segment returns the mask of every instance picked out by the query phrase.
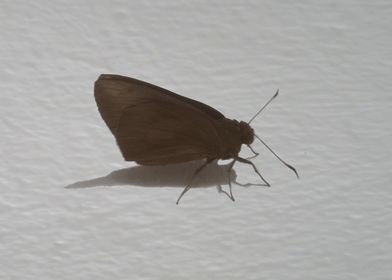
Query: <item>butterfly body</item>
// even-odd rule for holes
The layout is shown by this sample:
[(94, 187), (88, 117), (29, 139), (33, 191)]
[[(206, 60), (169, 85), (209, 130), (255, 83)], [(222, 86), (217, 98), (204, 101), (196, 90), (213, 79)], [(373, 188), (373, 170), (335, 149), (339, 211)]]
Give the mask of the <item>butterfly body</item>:
[[(118, 75), (102, 74), (95, 83), (94, 94), (98, 109), (104, 121), (114, 136), (123, 156), (126, 161), (133, 161), (141, 165), (161, 165), (172, 164), (195, 160), (206, 159), (204, 163), (195, 171), (192, 178), (177, 200), (177, 204), (183, 195), (190, 189), (192, 180), (203, 168), (214, 160), (223, 159), (233, 159), (228, 168), (228, 175), (236, 161), (250, 165), (263, 181), (263, 186), (270, 186), (267, 182), (249, 159), (241, 158), (239, 154), (243, 144), (247, 145), (257, 157), (257, 154), (250, 145), (256, 137), (283, 163), (298, 175), (295, 169), (286, 163), (279, 157), (255, 134), (249, 123), (278, 95), (278, 91), (259, 111), (248, 123), (227, 118), (217, 110), (203, 103), (177, 94), (165, 89), (133, 78)], [(229, 177), (230, 194), (226, 193), (230, 199), (234, 201), (231, 189), (231, 181)]]

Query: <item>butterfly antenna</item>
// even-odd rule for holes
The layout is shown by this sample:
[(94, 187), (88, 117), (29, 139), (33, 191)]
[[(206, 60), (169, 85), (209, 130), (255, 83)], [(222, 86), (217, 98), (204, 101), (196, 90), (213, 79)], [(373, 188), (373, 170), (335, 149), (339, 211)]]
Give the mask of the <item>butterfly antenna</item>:
[(276, 92), (274, 95), (275, 96), (272, 96), (268, 102), (248, 121), (248, 124), (250, 124), (263, 110), (269, 103), (271, 103), (273, 99), (274, 99), (278, 96), (279, 90), (278, 88)]
[(254, 135), (262, 144), (268, 148), (270, 152), (276, 156), (283, 164), (294, 172), (297, 177), (298, 179), (299, 177), (299, 176), (295, 168), (292, 166), (288, 164), (277, 155), (263, 140), (255, 134)]

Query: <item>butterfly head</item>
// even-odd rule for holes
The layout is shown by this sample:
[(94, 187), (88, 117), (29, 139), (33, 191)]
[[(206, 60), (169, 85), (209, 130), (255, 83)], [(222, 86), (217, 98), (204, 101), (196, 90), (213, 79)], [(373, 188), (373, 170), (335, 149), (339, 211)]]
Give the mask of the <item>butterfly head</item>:
[(242, 121), (239, 123), (241, 139), (241, 143), (244, 144), (248, 145), (252, 143), (254, 140), (254, 132), (253, 130), (248, 123)]

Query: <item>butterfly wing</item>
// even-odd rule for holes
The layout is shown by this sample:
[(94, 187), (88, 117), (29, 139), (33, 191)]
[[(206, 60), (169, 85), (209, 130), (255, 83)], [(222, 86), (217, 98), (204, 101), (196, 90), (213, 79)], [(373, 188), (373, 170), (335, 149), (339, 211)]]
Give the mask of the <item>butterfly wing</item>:
[(204, 158), (218, 158), (220, 153), (219, 149), (221, 140), (215, 128), (213, 119), (225, 118), (222, 114), (205, 104), (181, 96), (161, 88), (130, 78), (114, 75), (101, 75), (95, 84), (95, 98), (102, 117), (115, 137), (124, 158), (129, 161), (135, 161), (140, 164), (149, 165), (158, 165), (181, 162)]

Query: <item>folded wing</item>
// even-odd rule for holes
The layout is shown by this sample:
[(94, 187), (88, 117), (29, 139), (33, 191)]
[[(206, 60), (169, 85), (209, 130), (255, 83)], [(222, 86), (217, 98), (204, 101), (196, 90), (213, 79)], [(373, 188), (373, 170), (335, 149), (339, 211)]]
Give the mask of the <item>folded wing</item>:
[(158, 87), (136, 80), (119, 76), (103, 75), (97, 81), (95, 85), (95, 98), (102, 117), (115, 137), (119, 147), (125, 160), (132, 161), (145, 165), (158, 165), (182, 162), (202, 158), (217, 158), (219, 154), (220, 141), (214, 125), (214, 119), (223, 118), (222, 114), (207, 105), (175, 94)]

